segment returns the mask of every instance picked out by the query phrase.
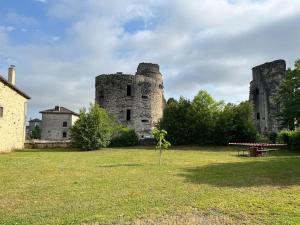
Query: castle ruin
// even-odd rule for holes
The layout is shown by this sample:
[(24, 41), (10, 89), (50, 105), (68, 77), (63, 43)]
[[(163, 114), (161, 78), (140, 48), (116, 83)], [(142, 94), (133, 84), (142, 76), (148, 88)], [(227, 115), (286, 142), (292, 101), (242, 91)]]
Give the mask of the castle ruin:
[(257, 128), (260, 133), (264, 133), (277, 132), (280, 125), (276, 118), (276, 114), (280, 111), (280, 106), (276, 103), (274, 98), (278, 93), (279, 88), (282, 81), (286, 73), (286, 62), (283, 60), (275, 60), (277, 61), (270, 62), (257, 66), (252, 69), (252, 75), (253, 79), (250, 83), (250, 102), (252, 102), (254, 106), (254, 118), (255, 124)]
[(113, 74), (104, 74), (97, 76), (95, 85), (96, 91), (96, 103), (107, 110), (109, 114), (113, 115), (117, 120), (118, 122), (127, 127), (135, 129), (140, 139), (152, 137), (152, 130), (158, 122), (163, 117), (163, 109), (165, 105), (165, 101), (163, 91), (164, 88), (162, 75), (160, 72), (158, 64), (144, 63), (140, 63), (138, 67), (135, 75), (129, 74), (124, 74), (120, 72)]

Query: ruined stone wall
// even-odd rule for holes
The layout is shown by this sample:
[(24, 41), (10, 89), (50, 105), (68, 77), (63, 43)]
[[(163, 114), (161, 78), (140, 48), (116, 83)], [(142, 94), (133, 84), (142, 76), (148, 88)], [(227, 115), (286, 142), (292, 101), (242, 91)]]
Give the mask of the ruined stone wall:
[(255, 124), (259, 132), (262, 133), (274, 132), (278, 131), (279, 125), (275, 115), (279, 112), (280, 108), (278, 104), (277, 105), (274, 99), (278, 92), (281, 83), (286, 73), (286, 64), (284, 60), (275, 60), (277, 61), (270, 62), (257, 66), (252, 69), (252, 74), (253, 78), (250, 84), (250, 95), (249, 100), (253, 103), (254, 107), (254, 118)]
[(27, 104), (27, 99), (22, 96), (12, 89), (1, 82), (0, 83), (0, 107), (3, 107), (3, 117), (0, 117), (0, 152), (8, 152), (12, 150), (21, 149), (24, 147), (25, 137), (25, 127)]
[[(98, 103), (117, 119), (117, 121), (125, 126), (135, 129), (140, 138), (151, 137), (152, 135), (152, 130), (161, 117), (162, 117), (164, 104), (163, 87), (163, 82), (161, 73), (159, 71), (159, 66), (156, 64), (141, 63), (139, 66), (135, 75), (116, 73), (118, 74), (102, 75), (96, 77), (96, 102)], [(130, 109), (130, 119), (128, 120), (128, 111)]]

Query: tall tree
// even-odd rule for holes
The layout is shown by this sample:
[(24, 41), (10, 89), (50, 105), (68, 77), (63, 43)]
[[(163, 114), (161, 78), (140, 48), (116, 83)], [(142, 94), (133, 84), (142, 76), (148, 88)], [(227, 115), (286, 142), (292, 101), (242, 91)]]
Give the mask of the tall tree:
[(169, 101), (169, 102), (164, 111), (163, 117), (160, 122), (159, 127), (168, 131), (168, 137), (171, 143), (176, 145), (191, 144), (191, 123), (189, 115), (190, 115), (191, 105), (190, 101), (182, 97), (181, 97), (178, 102), (176, 101)]
[(286, 76), (281, 85), (280, 88), (277, 100), (281, 108), (280, 112), (278, 115), (280, 121), (283, 127), (290, 128), (288, 129), (294, 130), (295, 128), (296, 127), (300, 125), (300, 69), (300, 60), (295, 61), (295, 68), (293, 69), (288, 69)]
[(192, 136), (195, 143), (200, 144), (209, 144), (213, 143), (213, 138), (216, 121), (221, 110), (223, 106), (223, 102), (218, 102), (207, 92), (203, 90), (200, 90), (193, 100), (191, 105), (191, 109), (189, 117), (191, 118), (192, 123), (189, 124), (193, 128), (193, 132)]

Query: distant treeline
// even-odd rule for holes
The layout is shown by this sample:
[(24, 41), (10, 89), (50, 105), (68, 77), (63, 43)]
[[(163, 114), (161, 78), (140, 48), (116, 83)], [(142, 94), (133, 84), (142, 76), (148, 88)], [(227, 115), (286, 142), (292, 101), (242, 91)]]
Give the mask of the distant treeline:
[(257, 132), (253, 122), (252, 106), (248, 101), (242, 102), (238, 105), (230, 103), (226, 104), (222, 101), (217, 101), (205, 91), (201, 90), (194, 98), (192, 101), (182, 97), (178, 101), (172, 98), (168, 100), (163, 116), (159, 124), (160, 129), (165, 129), (168, 133), (168, 139), (172, 144), (179, 145), (186, 145), (193, 144), (202, 145), (209, 144), (224, 145), (230, 142), (254, 142), (257, 138)]

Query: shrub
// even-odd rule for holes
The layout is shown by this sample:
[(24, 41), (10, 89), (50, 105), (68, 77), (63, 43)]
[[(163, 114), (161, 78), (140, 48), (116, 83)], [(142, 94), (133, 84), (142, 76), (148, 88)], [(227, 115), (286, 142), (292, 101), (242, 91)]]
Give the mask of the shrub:
[(278, 134), (275, 132), (270, 132), (268, 135), (268, 137), (271, 143), (275, 144), (277, 139)]
[(255, 142), (262, 143), (268, 143), (270, 139), (266, 136), (262, 134), (257, 133), (256, 139)]
[(115, 122), (112, 117), (110, 117), (106, 111), (98, 105), (96, 103), (95, 105), (91, 104), (88, 113), (85, 108), (81, 109), (80, 112), (79, 118), (71, 129), (71, 138), (75, 147), (77, 147), (83, 150), (94, 150), (98, 149), (102, 147), (107, 147), (110, 143), (117, 126)]
[(293, 131), (293, 133), (291, 143), (291, 149), (294, 150), (300, 150), (300, 128), (297, 128), (297, 129)]
[(281, 131), (278, 136), (278, 140), (279, 142), (287, 144), (289, 149), (294, 150), (300, 150), (300, 128), (297, 128), (297, 129), (293, 131), (289, 130), (285, 130), (287, 129)]
[(293, 131), (285, 129), (283, 130), (282, 130), (279, 132), (277, 140), (281, 143), (283, 143), (289, 145), (291, 144), (292, 135)]
[(115, 147), (119, 147), (134, 146), (138, 145), (138, 137), (134, 129), (124, 128), (120, 128), (118, 132), (113, 138), (111, 142), (110, 146)]

